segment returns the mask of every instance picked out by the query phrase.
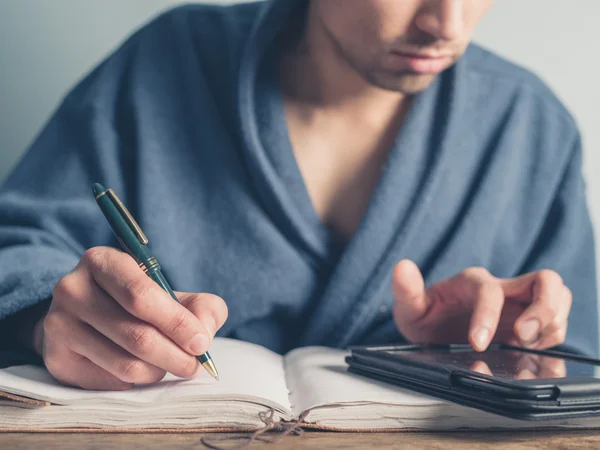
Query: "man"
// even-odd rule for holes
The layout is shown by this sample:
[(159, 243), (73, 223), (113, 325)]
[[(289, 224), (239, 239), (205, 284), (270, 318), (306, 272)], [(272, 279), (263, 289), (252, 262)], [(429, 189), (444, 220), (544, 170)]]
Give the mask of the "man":
[[(469, 43), (470, 35), (492, 0), (276, 0), (261, 4), (183, 7), (166, 13), (135, 34), (70, 93), (0, 192), (0, 313), (4, 321), (4, 346), (14, 351), (28, 346), (41, 355), (49, 371), (63, 383), (94, 389), (126, 389), (137, 383), (154, 383), (169, 372), (182, 377), (196, 377), (200, 367), (194, 356), (207, 351), (214, 334), (256, 342), (280, 353), (310, 343), (341, 347), (353, 344), (403, 342), (468, 342), (479, 352), (495, 341), (541, 349), (563, 344), (566, 350), (597, 354), (597, 320), (593, 234), (586, 206), (579, 133), (570, 115), (537, 77)], [(119, 247), (90, 192), (94, 181), (115, 189), (144, 229), (169, 281), (179, 292), (180, 306), (157, 287)]]

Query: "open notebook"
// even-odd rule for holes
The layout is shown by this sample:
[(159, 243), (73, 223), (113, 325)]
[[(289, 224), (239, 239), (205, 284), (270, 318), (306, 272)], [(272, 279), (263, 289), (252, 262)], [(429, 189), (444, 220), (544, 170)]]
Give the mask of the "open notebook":
[(347, 352), (323, 347), (309, 347), (294, 350), (283, 357), (257, 345), (229, 339), (216, 338), (210, 351), (219, 369), (221, 380), (217, 382), (205, 374), (194, 380), (182, 380), (170, 375), (156, 385), (136, 387), (129, 391), (111, 392), (89, 391), (63, 386), (56, 382), (45, 369), (33, 366), (17, 366), (0, 370), (0, 424), (1, 431), (67, 431), (75, 429), (93, 429), (104, 431), (128, 431), (255, 430), (266, 426), (258, 415), (273, 410), (275, 421), (291, 421), (303, 415), (303, 427), (348, 431), (371, 430), (491, 428), (568, 427), (595, 427), (600, 425), (600, 418), (540, 422), (528, 422), (513, 420), (465, 407), (448, 403), (423, 395), (348, 373), (344, 358)]

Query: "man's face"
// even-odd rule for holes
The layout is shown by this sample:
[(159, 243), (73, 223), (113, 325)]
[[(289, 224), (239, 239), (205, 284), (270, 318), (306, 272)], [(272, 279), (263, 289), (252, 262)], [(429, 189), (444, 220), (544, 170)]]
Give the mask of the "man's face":
[(410, 94), (415, 94), (427, 88), (438, 74), (453, 64), (465, 51), (475, 27), (494, 0), (313, 0), (312, 6), (316, 17), (339, 54), (355, 70), (370, 83), (381, 88)]

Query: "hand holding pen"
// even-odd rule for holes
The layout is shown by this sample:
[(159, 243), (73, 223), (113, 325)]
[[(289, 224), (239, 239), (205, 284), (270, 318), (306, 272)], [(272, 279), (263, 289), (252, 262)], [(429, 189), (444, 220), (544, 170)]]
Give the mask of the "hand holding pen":
[[(103, 211), (120, 240), (135, 257), (111, 247), (95, 247), (85, 252), (75, 269), (56, 284), (48, 313), (35, 329), (41, 336), (38, 350), (51, 374), (62, 383), (97, 390), (125, 390), (136, 384), (149, 384), (161, 380), (167, 372), (182, 378), (191, 378), (199, 375), (203, 364), (216, 378), (217, 372), (207, 352), (215, 332), (222, 326), (227, 317), (227, 308), (223, 299), (210, 294), (174, 292), (165, 290), (168, 286), (155, 259), (149, 261), (144, 255), (152, 258), (145, 237), (138, 226), (130, 236), (115, 229), (115, 222), (120, 218), (132, 231), (134, 220), (130, 223), (120, 208), (112, 209), (105, 201), (117, 206), (118, 198), (96, 184), (94, 190), (98, 200), (103, 199)], [(131, 237), (137, 239), (141, 246), (136, 249)], [(110, 211), (115, 214), (109, 219)], [(141, 268), (142, 263), (148, 274)]]

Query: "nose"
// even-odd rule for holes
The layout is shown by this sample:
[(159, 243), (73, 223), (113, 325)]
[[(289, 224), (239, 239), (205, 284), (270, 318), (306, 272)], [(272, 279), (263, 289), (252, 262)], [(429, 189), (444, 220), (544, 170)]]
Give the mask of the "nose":
[(438, 39), (445, 40), (453, 40), (460, 36), (463, 26), (464, 4), (464, 0), (429, 0), (417, 18), (416, 23), (418, 28)]

